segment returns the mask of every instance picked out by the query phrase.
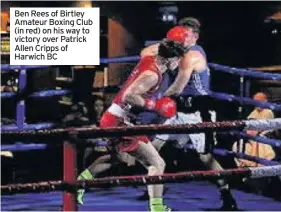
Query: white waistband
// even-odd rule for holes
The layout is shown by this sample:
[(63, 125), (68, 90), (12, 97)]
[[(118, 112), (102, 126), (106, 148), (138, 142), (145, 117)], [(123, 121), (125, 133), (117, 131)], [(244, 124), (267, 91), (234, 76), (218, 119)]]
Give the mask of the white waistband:
[(108, 108), (108, 109), (107, 111), (116, 116), (124, 118), (127, 117), (127, 114), (125, 110), (121, 108), (118, 104), (114, 103)]

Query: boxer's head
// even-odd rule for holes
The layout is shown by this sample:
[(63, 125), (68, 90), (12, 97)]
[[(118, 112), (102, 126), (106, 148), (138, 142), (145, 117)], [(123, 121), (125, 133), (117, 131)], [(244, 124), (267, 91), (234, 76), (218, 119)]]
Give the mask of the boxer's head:
[(169, 59), (170, 58), (179, 57), (183, 56), (183, 55), (185, 51), (185, 43), (189, 35), (188, 31), (183, 27), (179, 26), (175, 26), (177, 27), (174, 27), (167, 32), (166, 38), (161, 41), (159, 47), (158, 53), (161, 57)]
[(185, 46), (180, 43), (172, 40), (166, 39), (165, 39), (160, 42), (160, 43), (158, 51), (158, 55), (162, 57), (163, 58), (167, 59), (178, 58), (184, 55), (185, 51)]
[(196, 19), (191, 17), (187, 17), (179, 20), (178, 25), (186, 28), (190, 34), (190, 35), (187, 41), (186, 42), (186, 46), (188, 47), (192, 45), (196, 44), (196, 43), (199, 38), (200, 29), (201, 25), (199, 21)]
[(167, 32), (166, 38), (161, 41), (158, 50), (158, 54), (161, 58), (165, 59), (165, 64), (168, 68), (168, 69), (172, 70), (177, 66), (179, 58), (184, 55), (184, 54), (187, 50), (186, 46), (185, 48), (185, 43), (189, 35), (188, 30), (184, 27), (180, 26), (176, 26), (171, 29)]
[(184, 27), (180, 26), (178, 26), (171, 28), (167, 33), (166, 38), (161, 41), (163, 42), (160, 42), (159, 51), (158, 55), (164, 58), (171, 58), (183, 56), (186, 50), (185, 47), (185, 43), (189, 36), (189, 34), (188, 30)]
[(163, 39), (160, 43), (158, 50), (158, 56), (159, 56), (164, 59), (163, 63), (164, 62), (166, 66), (169, 70), (173, 70), (178, 66), (178, 62), (180, 57), (183, 56), (186, 51), (186, 50), (183, 44), (181, 44), (178, 42), (171, 40), (167, 39)]
[(186, 42), (187, 42), (190, 35), (190, 34), (186, 28), (182, 26), (178, 26), (171, 28), (167, 33), (166, 38), (162, 40), (158, 49), (158, 53), (162, 58), (166, 58), (167, 59), (167, 63), (166, 64), (168, 68), (168, 69), (173, 70), (178, 66), (178, 62), (180, 57), (184, 55), (187, 51)]
[(187, 28), (183, 26), (176, 26), (172, 28), (167, 32), (166, 39), (167, 39), (184, 46), (185, 47), (189, 47), (190, 40), (192, 40), (193, 36), (192, 37), (192, 32)]

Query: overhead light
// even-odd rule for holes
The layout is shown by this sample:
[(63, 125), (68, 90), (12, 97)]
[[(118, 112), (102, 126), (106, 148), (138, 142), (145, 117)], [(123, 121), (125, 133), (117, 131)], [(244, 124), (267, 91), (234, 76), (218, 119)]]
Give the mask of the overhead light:
[(175, 19), (175, 15), (171, 14), (167, 15), (168, 22), (169, 21), (173, 21)]
[(165, 22), (175, 22), (176, 20), (176, 16), (174, 14), (170, 13), (164, 13), (162, 16), (162, 21)]
[(274, 29), (270, 32), (273, 34), (277, 34), (278, 32), (278, 30), (276, 29)]
[(162, 15), (162, 19), (165, 23), (168, 19), (166, 14), (165, 14)]
[(158, 9), (158, 11), (160, 14), (161, 19), (163, 22), (170, 23), (176, 23), (176, 16), (178, 12), (178, 6), (177, 8), (176, 4), (172, 3), (168, 3), (164, 2), (166, 3), (161, 3), (161, 5)]

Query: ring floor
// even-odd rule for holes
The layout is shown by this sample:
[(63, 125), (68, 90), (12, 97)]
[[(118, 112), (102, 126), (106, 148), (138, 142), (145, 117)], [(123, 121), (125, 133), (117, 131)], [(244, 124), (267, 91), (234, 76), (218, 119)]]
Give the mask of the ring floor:
[[(170, 207), (176, 210), (185, 211), (194, 211), (215, 210), (220, 207), (221, 203), (218, 190), (216, 188), (213, 184), (206, 182), (188, 182), (190, 183), (172, 184), (167, 184), (168, 190), (165, 196), (165, 203)], [(79, 206), (79, 210), (84, 211), (148, 211), (148, 205), (147, 201), (138, 201), (137, 197), (143, 193), (144, 187), (140, 185), (138, 188), (130, 187), (118, 187), (106, 189), (96, 189), (87, 193), (84, 200), (84, 205)], [(37, 193), (6, 195), (2, 195), (1, 200), (1, 207), (3, 211), (10, 211), (15, 210), (26, 211), (30, 210), (35, 211), (47, 211), (62, 210), (62, 192), (50, 192), (48, 193)], [(273, 199), (251, 193), (247, 193), (233, 189), (233, 193), (237, 201), (240, 210), (252, 211), (254, 210), (265, 211), (269, 210), (274, 211), (281, 210), (281, 201), (277, 201)]]

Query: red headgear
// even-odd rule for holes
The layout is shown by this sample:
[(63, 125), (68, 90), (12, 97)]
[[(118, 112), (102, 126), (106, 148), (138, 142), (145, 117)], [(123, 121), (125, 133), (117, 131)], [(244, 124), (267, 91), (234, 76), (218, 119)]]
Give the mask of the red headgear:
[(189, 35), (189, 34), (188, 30), (184, 27), (180, 26), (176, 26), (169, 30), (166, 36), (166, 38), (180, 43), (184, 44), (184, 43), (186, 39)]

